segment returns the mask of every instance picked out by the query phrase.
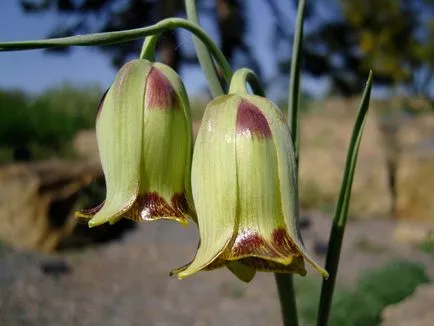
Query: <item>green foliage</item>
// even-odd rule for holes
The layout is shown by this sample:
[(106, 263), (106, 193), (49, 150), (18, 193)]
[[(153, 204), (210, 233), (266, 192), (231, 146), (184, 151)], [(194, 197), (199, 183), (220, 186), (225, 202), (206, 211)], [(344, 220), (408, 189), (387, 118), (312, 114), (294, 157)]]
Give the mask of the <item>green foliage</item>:
[(353, 0), (351, 1), (341, 0), (344, 11), (344, 16), (357, 32), (359, 47), (364, 56), (363, 64), (367, 67), (373, 68), (377, 74), (389, 76), (395, 80), (400, 81), (408, 77), (409, 72), (407, 63), (411, 63), (417, 59), (419, 47), (423, 44), (418, 44), (417, 40), (413, 35), (416, 24), (416, 14), (413, 7), (404, 5), (403, 1), (391, 0), (376, 1), (374, 0)]
[(13, 152), (19, 148), (28, 151), (32, 159), (46, 158), (53, 155), (64, 155), (70, 152), (68, 145), (77, 130), (93, 128), (97, 109), (101, 94), (101, 90), (95, 87), (77, 88), (64, 85), (58, 88), (51, 89), (36, 97), (32, 98), (21, 92), (5, 91), (0, 91), (0, 113), (2, 117), (0, 121), (0, 164), (10, 161), (14, 156)]
[[(344, 291), (338, 287), (335, 291), (331, 311), (329, 322), (329, 326), (364, 326), (368, 325), (372, 326), (377, 325), (380, 320), (380, 316), (381, 312), (384, 307), (381, 303), (368, 293)], [(314, 325), (316, 321), (320, 286), (319, 282), (296, 282), (303, 290), (304, 294), (299, 297), (300, 315), (303, 321), (303, 325)]]
[[(30, 115), (38, 138), (38, 141), (42, 143), (48, 143), (53, 141), (53, 137), (57, 137), (55, 141), (60, 144), (70, 140), (77, 130), (82, 129), (88, 129), (93, 127), (99, 100), (99, 89), (95, 88), (86, 89), (88, 88), (78, 89), (66, 85), (60, 88), (49, 90), (37, 98), (29, 107), (30, 110), (39, 113)], [(43, 125), (45, 128), (37, 128)]]
[(429, 279), (423, 267), (419, 264), (411, 262), (402, 261), (392, 262), (377, 270), (367, 272), (359, 279), (356, 292), (370, 293), (375, 298), (381, 302), (384, 306), (396, 303), (413, 293), (418, 285), (429, 282)]
[[(416, 263), (403, 261), (391, 262), (379, 268), (363, 273), (358, 280), (354, 291), (347, 291), (337, 287), (334, 294), (329, 323), (330, 326), (374, 326), (379, 324), (382, 310), (388, 305), (396, 303), (402, 300), (413, 293), (418, 285), (428, 282), (429, 280), (422, 266)], [(320, 283), (316, 280), (298, 277), (294, 279), (298, 297), (299, 311), (304, 325), (314, 325), (316, 321), (316, 317), (319, 298)]]
[(433, 256), (434, 256), (434, 236), (433, 234), (429, 234), (425, 239), (418, 244), (418, 248), (423, 252), (427, 253)]
[[(377, 80), (387, 85), (400, 84), (410, 86), (410, 90), (417, 94), (421, 93), (429, 97), (430, 83), (433, 78), (433, 53), (432, 36), (434, 31), (432, 15), (426, 15), (426, 12), (432, 12), (434, 3), (430, 1), (380, 0), (340, 0), (343, 16), (346, 21), (346, 35), (351, 34), (354, 44), (359, 50), (360, 59), (356, 69), (365, 70), (374, 69)], [(426, 73), (421, 79), (417, 75), (422, 67)]]
[(369, 293), (361, 292), (343, 292), (337, 294), (333, 301), (332, 307), (332, 311), (329, 322), (329, 325), (334, 326), (357, 326), (376, 325), (380, 322), (381, 312), (384, 307), (378, 300)]
[(0, 120), (0, 143), (2, 146), (15, 144), (20, 142), (24, 134), (28, 133), (29, 127), (28, 128), (29, 123), (25, 121), (23, 114), (28, 106), (28, 99), (24, 93), (17, 91), (0, 91), (0, 113), (2, 118)]

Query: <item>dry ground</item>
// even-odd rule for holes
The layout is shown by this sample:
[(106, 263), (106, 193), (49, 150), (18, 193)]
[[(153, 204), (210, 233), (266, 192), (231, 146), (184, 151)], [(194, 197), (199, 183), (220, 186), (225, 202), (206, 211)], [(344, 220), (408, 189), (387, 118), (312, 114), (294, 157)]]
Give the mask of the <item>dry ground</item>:
[[(103, 246), (89, 247), (84, 250), (69, 251), (50, 256), (27, 252), (19, 252), (3, 247), (0, 251), (0, 325), (60, 326), (114, 326), (153, 325), (158, 326), (241, 325), (280, 325), (280, 313), (272, 274), (259, 273), (251, 283), (247, 285), (240, 282), (229, 272), (223, 269), (215, 272), (203, 272), (182, 281), (168, 277), (168, 272), (173, 268), (188, 262), (194, 253), (197, 237), (195, 227), (185, 228), (169, 222), (142, 224), (122, 239)], [(374, 267), (397, 257), (404, 257), (423, 262), (427, 267), (430, 275), (434, 277), (434, 262), (432, 258), (408, 246), (395, 242), (393, 236), (394, 220), (374, 220), (352, 221), (348, 226), (340, 268), (339, 282), (350, 285), (355, 277), (365, 269)], [(310, 213), (311, 225), (304, 233), (305, 242), (312, 253), (313, 242), (327, 238), (330, 218), (320, 213)], [(59, 275), (47, 275), (42, 272), (41, 265), (53, 261), (64, 261), (70, 266), (70, 271)], [(318, 274), (310, 270), (307, 277), (312, 280), (320, 278)]]

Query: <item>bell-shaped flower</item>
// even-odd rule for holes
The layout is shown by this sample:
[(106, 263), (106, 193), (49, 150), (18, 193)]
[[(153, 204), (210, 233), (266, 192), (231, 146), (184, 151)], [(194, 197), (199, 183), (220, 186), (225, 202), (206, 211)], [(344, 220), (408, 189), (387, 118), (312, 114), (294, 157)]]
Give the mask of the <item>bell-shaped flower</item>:
[(172, 69), (165, 65), (144, 60), (133, 60), (124, 65), (117, 74), (114, 82), (101, 101), (96, 123), (96, 131), (98, 148), (106, 183), (106, 200), (97, 207), (75, 213), (78, 218), (90, 218), (89, 226), (93, 227), (108, 222), (113, 224), (123, 217), (138, 221), (160, 219), (172, 219), (182, 223), (187, 223), (190, 199), (190, 172), (191, 164), (192, 132), (189, 103), (184, 87), (180, 78)]
[(192, 192), (196, 210), (200, 234), (200, 244), (195, 257), (191, 263), (172, 272), (181, 279), (202, 270), (211, 270), (225, 265), (229, 267), (237, 263), (258, 271), (269, 271), (305, 275), (304, 258), (326, 278), (328, 274), (307, 254), (300, 236), (298, 221), (299, 216), (298, 195), (296, 180), (294, 151), (289, 128), (281, 112), (272, 102), (259, 96), (230, 94), (216, 98), (207, 106), (195, 144), (192, 163)]

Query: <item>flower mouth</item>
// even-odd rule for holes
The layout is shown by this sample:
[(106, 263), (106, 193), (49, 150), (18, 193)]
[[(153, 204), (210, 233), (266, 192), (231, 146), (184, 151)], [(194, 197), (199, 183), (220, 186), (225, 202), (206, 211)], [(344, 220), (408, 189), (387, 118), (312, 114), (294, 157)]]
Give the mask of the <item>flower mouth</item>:
[(271, 242), (262, 237), (255, 229), (245, 229), (240, 231), (233, 242), (224, 252), (203, 269), (208, 271), (224, 267), (228, 262), (235, 261), (241, 264), (256, 270), (256, 271), (286, 273), (296, 273), (304, 277), (307, 273), (305, 268), (303, 256), (292, 241), (284, 228), (278, 228), (273, 231)]
[(246, 228), (239, 230), (233, 242), (223, 253), (220, 257), (221, 260), (232, 261), (236, 260), (245, 265), (254, 268), (259, 271), (295, 272), (301, 275), (305, 275), (306, 273), (304, 266), (303, 256), (289, 236), (285, 228), (281, 227), (273, 230), (270, 241), (260, 234), (259, 231), (252, 228)]
[[(132, 205), (129, 206), (121, 216), (123, 218), (129, 219), (136, 222), (145, 221), (152, 221), (162, 219), (174, 220), (183, 225), (188, 225), (188, 214), (189, 210), (186, 198), (184, 193), (175, 193), (171, 199), (170, 204), (161, 196), (155, 192), (151, 192), (138, 196), (135, 200)], [(77, 212), (76, 215), (80, 222), (86, 222), (101, 210), (105, 203), (103, 202), (95, 207), (88, 209), (84, 209)]]
[(188, 224), (188, 206), (185, 194), (181, 193), (175, 193), (170, 200), (170, 204), (161, 196), (155, 192), (150, 192), (138, 196), (134, 204), (126, 214), (124, 217), (136, 221), (151, 221), (161, 219), (166, 219), (175, 220), (182, 224)]

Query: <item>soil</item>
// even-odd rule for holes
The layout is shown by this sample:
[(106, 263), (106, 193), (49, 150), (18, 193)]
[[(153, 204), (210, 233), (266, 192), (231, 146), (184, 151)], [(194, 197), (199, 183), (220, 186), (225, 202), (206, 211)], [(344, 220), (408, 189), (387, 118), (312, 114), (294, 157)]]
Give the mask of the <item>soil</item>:
[[(190, 261), (197, 245), (197, 234), (194, 226), (185, 228), (170, 222), (143, 223), (120, 239), (106, 244), (78, 250), (70, 250), (50, 255), (15, 250), (0, 244), (0, 325), (15, 326), (21, 325), (42, 326), (117, 326), (150, 325), (154, 326), (249, 325), (281, 325), (279, 308), (273, 275), (269, 273), (258, 273), (252, 283), (246, 284), (239, 281), (226, 269), (210, 272), (202, 272), (181, 281), (168, 276), (169, 271)], [(341, 259), (338, 281), (341, 285), (351, 286), (355, 277), (364, 271), (396, 258), (404, 258), (421, 262), (426, 265), (429, 276), (434, 277), (434, 258), (408, 245), (397, 243), (393, 236), (396, 221), (382, 219), (354, 221), (349, 222)], [(311, 212), (309, 216), (310, 226), (302, 232), (309, 251), (323, 247), (329, 231), (331, 218), (323, 213)], [(319, 274), (309, 269), (307, 278), (319, 279)], [(316, 257), (322, 262), (324, 257)]]

